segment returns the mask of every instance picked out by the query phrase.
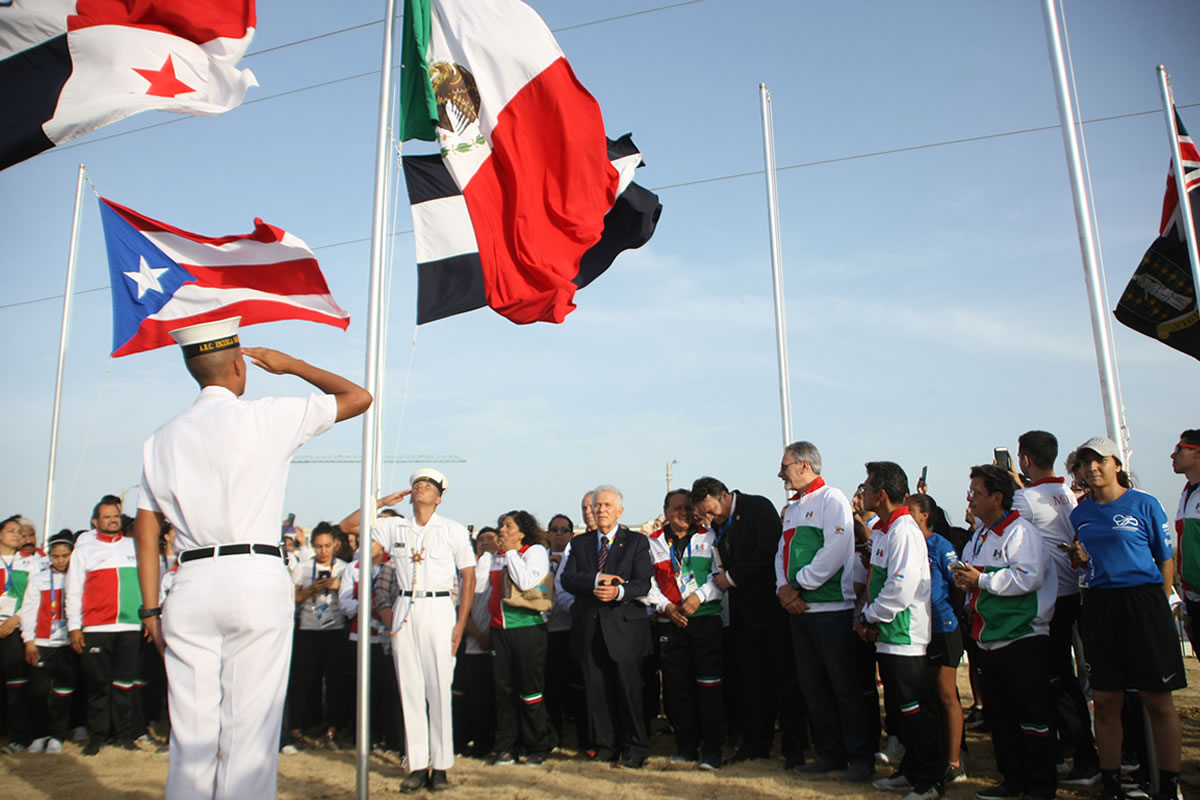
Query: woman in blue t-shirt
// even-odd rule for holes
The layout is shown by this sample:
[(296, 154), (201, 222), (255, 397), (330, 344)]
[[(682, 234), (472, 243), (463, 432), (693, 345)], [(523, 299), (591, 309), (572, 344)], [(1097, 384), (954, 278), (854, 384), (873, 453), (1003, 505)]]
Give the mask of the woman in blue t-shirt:
[(1077, 539), (1071, 551), (1072, 562), (1083, 571), (1080, 629), (1095, 705), (1095, 737), (1105, 790), (1120, 798), (1121, 713), (1125, 690), (1137, 689), (1150, 718), (1159, 761), (1161, 796), (1175, 798), (1181, 759), (1181, 726), (1170, 692), (1187, 686), (1180, 646), (1167, 599), (1174, 580), (1169, 524), (1162, 506), (1153, 496), (1133, 488), (1120, 462), (1119, 449), (1110, 439), (1094, 436), (1076, 450), (1079, 467), (1091, 490), (1091, 497), (1081, 501), (1070, 517)]
[(964, 721), (961, 703), (957, 689), (957, 668), (963, 653), (963, 642), (951, 598), (951, 591), (955, 585), (950, 564), (959, 561), (959, 555), (950, 541), (929, 529), (930, 518), (938, 507), (931, 497), (924, 494), (913, 494), (908, 499), (910, 514), (921, 530), (927, 545), (931, 578), (931, 638), (927, 650), (928, 667), (937, 692), (938, 708), (947, 765), (944, 779), (947, 784), (967, 779), (960, 760)]

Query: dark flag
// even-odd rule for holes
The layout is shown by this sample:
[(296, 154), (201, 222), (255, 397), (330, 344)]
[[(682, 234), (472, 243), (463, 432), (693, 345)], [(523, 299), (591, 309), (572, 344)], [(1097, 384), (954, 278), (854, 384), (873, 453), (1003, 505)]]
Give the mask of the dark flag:
[[(1118, 321), (1130, 328), (1200, 360), (1200, 316), (1197, 311), (1195, 288), (1180, 215), (1179, 198), (1173, 171), (1169, 167), (1160, 225), (1160, 236), (1147, 251), (1119, 300), (1114, 313)], [(1180, 143), (1185, 183), (1191, 202), (1194, 220), (1200, 211), (1200, 154), (1176, 112), (1175, 121)]]
[[(417, 325), (488, 306), (490, 296), (467, 204), (440, 155), (403, 156), (404, 173), (412, 208), (418, 277)], [(628, 134), (617, 140), (608, 140), (608, 155), (621, 178), (619, 186), (623, 189), (605, 216), (602, 238), (582, 255), (572, 281), (577, 288), (584, 288), (607, 269), (621, 252), (642, 246), (654, 233), (662, 208), (657, 195), (632, 182), (632, 173), (642, 162), (640, 153)]]

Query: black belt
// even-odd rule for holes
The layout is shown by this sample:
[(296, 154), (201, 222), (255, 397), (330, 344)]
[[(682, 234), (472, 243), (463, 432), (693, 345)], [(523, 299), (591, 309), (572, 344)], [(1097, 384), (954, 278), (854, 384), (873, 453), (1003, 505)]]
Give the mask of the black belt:
[(417, 598), (432, 597), (450, 597), (450, 591), (409, 591), (401, 591), (400, 594), (405, 597)]
[(252, 553), (282, 558), (282, 551), (278, 546), (263, 544), (247, 544), (243, 543), (192, 549), (181, 553), (178, 558), (179, 564), (206, 558), (233, 555), (248, 555)]

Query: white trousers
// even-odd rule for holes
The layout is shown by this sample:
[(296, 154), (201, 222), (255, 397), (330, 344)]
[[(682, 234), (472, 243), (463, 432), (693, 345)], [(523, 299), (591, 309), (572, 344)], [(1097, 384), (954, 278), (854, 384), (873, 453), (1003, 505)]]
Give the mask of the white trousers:
[(166, 795), (167, 800), (274, 798), (276, 793), (279, 740), (292, 643), (294, 590), (287, 571), (280, 559), (262, 555), (234, 555), (191, 561), (181, 565), (163, 608), (162, 622), (165, 641), (171, 733)]
[[(454, 758), (451, 706), (451, 690), (455, 660), (451, 651), (451, 636), (457, 617), (457, 611), (450, 597), (424, 598), (413, 599), (400, 597), (394, 610), (394, 624), (401, 626), (393, 633), (392, 650), (403, 711), (408, 765), (410, 770), (422, 770), (432, 765), (433, 769), (445, 770), (453, 766)], [(407, 621), (403, 621), (410, 602), (412, 606)]]

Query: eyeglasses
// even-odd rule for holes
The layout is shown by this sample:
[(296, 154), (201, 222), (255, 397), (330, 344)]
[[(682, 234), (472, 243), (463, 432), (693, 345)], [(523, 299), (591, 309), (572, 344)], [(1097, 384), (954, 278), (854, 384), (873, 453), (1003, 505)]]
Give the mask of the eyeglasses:
[(781, 462), (780, 469), (783, 470), (791, 466), (803, 463), (807, 463), (803, 461), (794, 461), (792, 462)]
[(551, 533), (571, 533), (573, 532), (571, 528), (566, 526), (550, 526), (547, 530)]

